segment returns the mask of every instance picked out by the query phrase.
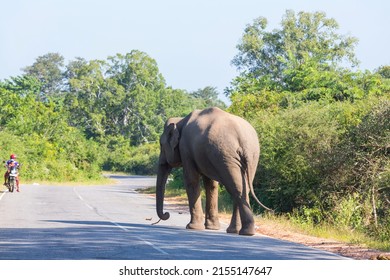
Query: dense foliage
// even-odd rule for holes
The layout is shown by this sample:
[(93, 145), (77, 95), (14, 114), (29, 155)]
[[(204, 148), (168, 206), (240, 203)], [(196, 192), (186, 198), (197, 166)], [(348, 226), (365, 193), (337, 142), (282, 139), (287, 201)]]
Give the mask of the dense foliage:
[(173, 116), (183, 116), (195, 109), (216, 105), (226, 107), (218, 98), (218, 93), (215, 88), (209, 86), (191, 93), (166, 86), (165, 81), (158, 68), (156, 61), (141, 51), (134, 50), (124, 55), (118, 54), (103, 61), (97, 60), (87, 61), (79, 57), (65, 66), (63, 57), (57, 53), (50, 53), (37, 58), (36, 62), (24, 69), (24, 75), (10, 78), (0, 83), (0, 155), (3, 160), (7, 159), (10, 153), (16, 153), (23, 164), (22, 178), (32, 180), (43, 180), (60, 181), (92, 179), (98, 178), (102, 169), (130, 172), (140, 174), (154, 174), (159, 150), (158, 138), (166, 118)]
[(288, 11), (281, 24), (281, 30), (266, 31), (266, 19), (260, 18), (246, 28), (233, 63), (241, 72), (227, 91), (232, 101), (229, 111), (247, 119), (254, 125), (260, 137), (261, 147), (260, 162), (255, 184), (256, 191), (263, 201), (278, 212), (289, 213), (301, 222), (313, 225), (320, 223), (336, 225), (336, 227), (363, 231), (383, 240), (390, 240), (390, 84), (388, 66), (379, 67), (375, 72), (354, 70), (345, 67), (347, 61), (353, 66), (358, 63), (353, 53), (354, 38), (337, 35), (337, 24), (322, 13), (296, 13)]

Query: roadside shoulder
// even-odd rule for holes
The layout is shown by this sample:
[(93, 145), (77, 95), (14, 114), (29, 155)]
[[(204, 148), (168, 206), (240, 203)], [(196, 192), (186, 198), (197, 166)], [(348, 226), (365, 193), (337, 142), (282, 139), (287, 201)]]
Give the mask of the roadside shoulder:
[(260, 221), (256, 223), (260, 226), (256, 229), (258, 233), (266, 236), (297, 243), (314, 248), (334, 253), (357, 260), (390, 260), (390, 252), (386, 252), (367, 248), (366, 247), (342, 242), (330, 239), (312, 236), (299, 233), (289, 230), (274, 224), (267, 224), (265, 221), (264, 223)]

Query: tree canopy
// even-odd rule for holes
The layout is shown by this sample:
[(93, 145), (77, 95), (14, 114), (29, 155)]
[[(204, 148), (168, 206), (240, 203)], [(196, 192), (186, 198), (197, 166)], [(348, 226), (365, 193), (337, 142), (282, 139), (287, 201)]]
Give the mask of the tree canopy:
[(344, 77), (348, 71), (344, 68), (348, 65), (352, 67), (358, 64), (353, 50), (358, 40), (353, 37), (339, 35), (337, 21), (330, 19), (322, 12), (309, 13), (300, 11), (297, 15), (292, 11), (287, 11), (281, 23), (281, 28), (271, 31), (267, 31), (267, 19), (263, 17), (256, 18), (253, 23), (246, 27), (240, 43), (236, 46), (239, 52), (231, 62), (240, 71), (240, 75), (234, 79), (231, 88), (226, 91), (229, 96), (237, 92), (241, 93), (252, 93), (264, 90), (272, 90), (280, 92), (287, 91), (293, 92), (314, 91), (333, 86), (332, 93), (339, 92), (338, 85), (334, 86), (334, 81)]
[[(57, 180), (81, 177), (97, 177), (101, 168), (149, 173), (153, 173), (154, 159), (158, 151), (157, 140), (167, 118), (174, 116), (184, 116), (196, 108), (204, 108), (213, 104), (225, 106), (218, 98), (216, 88), (208, 87), (212, 95), (192, 94), (182, 89), (173, 89), (167, 86), (155, 60), (142, 51), (134, 50), (128, 53), (111, 56), (104, 60), (88, 60), (77, 58), (64, 65), (64, 58), (59, 53), (51, 53), (38, 57), (32, 65), (24, 68), (23, 76), (13, 77), (0, 83), (0, 135), (1, 156), (5, 157), (20, 146), (21, 160), (28, 160), (25, 176), (31, 179), (43, 177), (52, 178), (51, 174), (58, 174), (58, 165), (63, 165), (64, 176), (55, 176)], [(9, 134), (21, 144), (14, 145), (5, 140)], [(45, 172), (38, 172), (37, 165), (40, 159), (45, 165)], [(147, 149), (150, 155), (138, 154), (137, 150), (142, 151)], [(41, 139), (37, 146), (37, 139)]]
[(41, 86), (40, 91), (37, 97), (39, 100), (44, 101), (48, 100), (48, 98), (53, 97), (59, 95), (62, 89), (63, 85), (63, 79), (64, 57), (58, 53), (50, 53), (38, 57), (34, 63), (30, 66), (25, 67), (23, 70), (26, 76), (34, 77), (40, 82)]

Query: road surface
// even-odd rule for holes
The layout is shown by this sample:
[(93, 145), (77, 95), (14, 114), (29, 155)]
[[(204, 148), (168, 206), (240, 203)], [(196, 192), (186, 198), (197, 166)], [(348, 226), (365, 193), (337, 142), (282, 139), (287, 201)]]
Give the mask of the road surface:
[(155, 225), (151, 223), (159, 221), (155, 212), (155, 201), (153, 197), (138, 193), (136, 189), (155, 185), (155, 178), (135, 176), (112, 176), (119, 182), (115, 185), (97, 186), (62, 186), (22, 185), (20, 193), (0, 192), (0, 259), (5, 260), (98, 260), (102, 259), (121, 260), (274, 260), (309, 260), (344, 259), (343, 257), (297, 244), (257, 235), (251, 237), (226, 234), (225, 227), (219, 231), (196, 231), (186, 230), (185, 226), (189, 220), (189, 214), (179, 212), (169, 205), (165, 205), (165, 210), (170, 212), (171, 218)]

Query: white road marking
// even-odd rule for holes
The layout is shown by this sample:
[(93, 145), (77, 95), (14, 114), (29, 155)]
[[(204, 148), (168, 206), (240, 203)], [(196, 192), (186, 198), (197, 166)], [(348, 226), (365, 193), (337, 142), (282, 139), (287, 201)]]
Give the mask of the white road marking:
[(3, 193), (0, 197), (0, 201), (2, 199), (6, 192), (8, 192), (8, 190), (7, 190), (4, 192)]
[(138, 237), (137, 238), (142, 241), (146, 244), (150, 246), (161, 253), (165, 255), (169, 255), (170, 254), (160, 248), (156, 246), (152, 243), (143, 239), (144, 238)]
[(74, 186), (73, 190), (80, 200), (84, 201), (84, 200), (81, 196), (77, 191), (75, 187)]
[(90, 205), (86, 203), (85, 204), (89, 209), (94, 210), (94, 208)]
[(125, 227), (124, 227), (119, 224), (115, 222), (110, 220), (110, 222), (124, 231), (128, 232), (129, 230)]
[[(166, 252), (152, 243), (140, 237), (137, 237), (137, 240), (138, 239), (146, 244), (146, 245), (150, 246), (159, 252), (165, 255), (169, 255), (170, 254)], [(83, 201), (86, 206), (90, 209), (96, 211), (96, 209), (86, 202), (83, 197), (79, 194), (75, 187), (73, 189), (74, 192), (81, 201)], [(125, 227), (119, 224), (105, 216), (104, 216), (108, 221), (117, 227), (121, 229), (126, 232), (129, 232), (129, 230)], [(101, 214), (97, 214), (99, 215), (103, 217)], [(0, 198), (1, 199), (2, 195)]]

